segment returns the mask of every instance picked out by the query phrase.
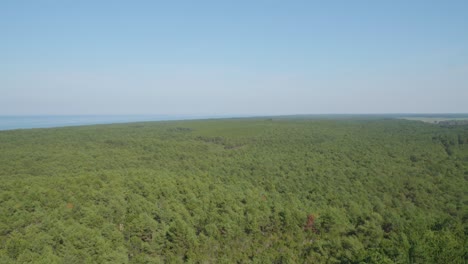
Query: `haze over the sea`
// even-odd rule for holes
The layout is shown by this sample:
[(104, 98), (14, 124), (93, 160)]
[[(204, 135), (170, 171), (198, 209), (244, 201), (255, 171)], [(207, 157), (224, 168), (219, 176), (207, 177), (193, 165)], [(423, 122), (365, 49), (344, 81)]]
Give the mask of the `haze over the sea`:
[(0, 1), (0, 115), (194, 115), (201, 116), (224, 115), (272, 115), (341, 113), (468, 113), (468, 0), (362, 1), (88, 1), (44, 1)]

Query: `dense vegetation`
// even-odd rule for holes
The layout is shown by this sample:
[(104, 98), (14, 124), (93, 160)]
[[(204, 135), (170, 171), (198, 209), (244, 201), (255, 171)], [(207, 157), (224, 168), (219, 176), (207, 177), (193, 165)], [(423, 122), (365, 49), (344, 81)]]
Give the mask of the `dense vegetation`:
[(167, 262), (222, 263), (467, 263), (468, 205), (467, 197), (468, 165), (468, 125), (442, 126), (407, 120), (334, 120), (278, 119), (272, 118), (140, 123), (10, 131), (0, 131), (0, 263), (162, 263)]

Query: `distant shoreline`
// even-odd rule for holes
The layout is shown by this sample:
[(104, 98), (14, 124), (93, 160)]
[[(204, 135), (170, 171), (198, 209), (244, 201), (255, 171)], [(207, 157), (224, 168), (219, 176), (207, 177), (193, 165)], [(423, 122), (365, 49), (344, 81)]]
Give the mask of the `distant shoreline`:
[(468, 114), (462, 113), (449, 113), (445, 114), (441, 113), (427, 114), (404, 114), (307, 114), (285, 115), (210, 115), (203, 116), (177, 115), (82, 115), (0, 115), (0, 131), (41, 128), (55, 128), (76, 126), (114, 124), (142, 122), (173, 121), (212, 119), (243, 118), (257, 118), (296, 119), (353, 119), (372, 118), (370, 119), (383, 118), (402, 119), (414, 121), (421, 121), (435, 124), (441, 122), (453, 120), (468, 120)]
[(37, 116), (0, 116), (0, 131), (23, 129), (46, 128), (54, 128), (76, 126), (109, 124), (141, 122), (164, 121), (191, 120), (205, 118), (212, 118), (214, 117), (183, 116), (167, 116), (159, 115), (161, 116), (153, 115), (155, 116), (147, 115), (63, 115), (59, 116), (49, 115)]

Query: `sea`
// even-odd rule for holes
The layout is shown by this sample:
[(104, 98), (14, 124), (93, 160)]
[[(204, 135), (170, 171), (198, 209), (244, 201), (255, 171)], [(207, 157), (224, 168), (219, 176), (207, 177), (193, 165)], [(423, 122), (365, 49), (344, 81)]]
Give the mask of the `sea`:
[(30, 129), (35, 128), (48, 128), (59, 127), (76, 126), (87, 125), (102, 124), (125, 123), (151, 121), (185, 120), (216, 118), (222, 118), (218, 116), (199, 116), (165, 115), (38, 115), (34, 116), (0, 116), (0, 130)]

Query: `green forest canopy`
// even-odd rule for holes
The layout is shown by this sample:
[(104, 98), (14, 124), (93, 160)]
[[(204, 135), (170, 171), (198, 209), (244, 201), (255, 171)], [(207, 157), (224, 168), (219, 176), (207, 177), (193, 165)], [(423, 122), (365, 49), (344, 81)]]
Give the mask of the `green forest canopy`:
[(0, 263), (163, 263), (167, 262), (222, 263), (467, 263), (468, 125), (442, 126), (413, 121), (392, 119), (344, 119), (338, 120), (298, 118), (265, 118), (159, 122), (5, 131), (0, 131)]

